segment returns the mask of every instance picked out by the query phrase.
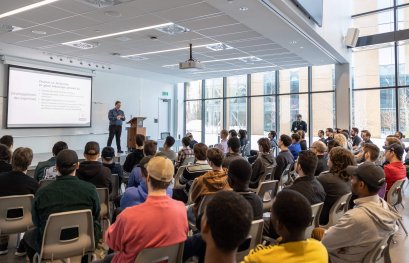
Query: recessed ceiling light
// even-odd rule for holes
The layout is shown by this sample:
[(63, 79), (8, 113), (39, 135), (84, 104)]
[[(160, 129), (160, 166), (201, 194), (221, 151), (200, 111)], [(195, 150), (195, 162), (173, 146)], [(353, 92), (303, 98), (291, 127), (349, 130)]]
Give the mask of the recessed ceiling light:
[(48, 34), (44, 31), (32, 30), (31, 32), (34, 34), (40, 35), (44, 35)]
[(134, 0), (77, 0), (75, 1), (79, 2), (95, 7), (99, 8), (103, 8), (118, 5), (126, 2), (130, 2)]
[[(191, 48), (189, 47), (183, 47), (179, 48), (176, 48), (172, 49), (162, 50), (155, 51), (142, 53), (120, 56), (124, 58), (132, 56), (140, 56), (153, 54), (164, 53), (175, 51), (185, 50)], [(199, 48), (206, 47), (212, 44), (207, 44), (205, 45), (201, 45), (193, 46), (193, 48)]]
[(250, 64), (254, 64), (252, 63), (257, 62), (263, 60), (259, 58), (254, 56), (250, 56), (248, 57), (240, 58), (240, 60), (244, 62)]
[(124, 36), (119, 37), (115, 38), (115, 39), (119, 41), (124, 42), (132, 40), (132, 38)]
[(220, 51), (232, 49), (234, 48), (230, 46), (223, 43), (214, 43), (216, 44), (212, 44), (205, 47), (207, 48), (214, 51)]
[(291, 41), (290, 40), (289, 44), (293, 45), (297, 44), (297, 41), (295, 40)]
[(15, 9), (5, 13), (1, 14), (0, 13), (0, 18), (2, 18), (20, 13), (36, 8), (49, 4), (55, 2), (60, 1), (58, 0), (46, 0), (44, 1), (40, 1), (40, 2), (29, 5), (19, 8)]
[(191, 30), (187, 28), (176, 24), (171, 24), (169, 25), (162, 26), (160, 27), (156, 27), (155, 29), (163, 33), (169, 34), (170, 35), (174, 35), (188, 32)]
[(300, 49), (303, 49), (305, 47), (301, 46), (300, 45)]
[(148, 58), (140, 56), (130, 56), (125, 58), (127, 58), (127, 59), (135, 61), (139, 61), (148, 60)]
[(95, 48), (99, 46), (100, 44), (97, 42), (73, 42), (75, 43), (70, 43), (65, 45), (85, 50)]
[(248, 8), (243, 6), (244, 7), (240, 7), (239, 10), (242, 11), (248, 11)]
[(67, 42), (61, 44), (66, 45), (67, 45), (78, 42), (82, 42), (104, 38), (122, 35), (137, 32), (152, 29), (169, 25), (174, 24), (172, 23), (163, 23), (165, 24), (161, 24), (150, 26), (139, 28), (123, 31), (118, 32), (99, 36), (82, 39)]
[(120, 12), (116, 11), (108, 10), (110, 11), (106, 11), (103, 13), (107, 16), (112, 17), (121, 17), (122, 15)]
[(94, 31), (94, 32), (99, 33), (102, 31), (97, 29), (95, 30)]

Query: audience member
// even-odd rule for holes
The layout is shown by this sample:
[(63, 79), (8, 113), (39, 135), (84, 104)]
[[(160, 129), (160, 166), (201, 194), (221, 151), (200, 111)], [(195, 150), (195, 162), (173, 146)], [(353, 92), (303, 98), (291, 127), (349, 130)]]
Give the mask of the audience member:
[(352, 146), (354, 150), (360, 145), (361, 141), (361, 139), (359, 135), (359, 129), (355, 127), (354, 126), (351, 130), (351, 132)]
[(111, 174), (115, 174), (118, 175), (119, 179), (119, 186), (121, 183), (121, 178), (123, 178), (123, 170), (121, 165), (119, 164), (121, 163), (116, 163), (114, 159), (115, 155), (115, 151), (113, 147), (109, 146), (105, 146), (107, 147), (104, 147), (101, 153), (101, 158), (103, 166), (107, 167), (111, 172)]
[(351, 192), (350, 175), (346, 173), (346, 169), (348, 166), (355, 165), (354, 157), (352, 153), (346, 149), (341, 147), (334, 147), (329, 154), (328, 163), (329, 171), (320, 174), (317, 179), (321, 184), (325, 190), (326, 196), (323, 208), (321, 212), (320, 219), (320, 225), (325, 225), (328, 223), (330, 210), (334, 203), (342, 196), (346, 194)]
[(13, 149), (14, 140), (13, 136), (9, 135), (5, 135), (0, 138), (0, 144), (6, 145), (12, 152)]
[(98, 188), (108, 188), (109, 192), (112, 192), (111, 172), (108, 168), (102, 165), (98, 160), (100, 156), (100, 148), (98, 143), (94, 141), (89, 141), (85, 146), (84, 153), (85, 161), (81, 162), (77, 171), (77, 175), (79, 179), (86, 181), (93, 184)]
[(325, 153), (327, 148), (325, 144), (321, 141), (316, 141), (312, 144), (311, 151), (317, 156), (318, 160), (317, 167), (314, 175), (317, 176), (322, 172), (327, 171), (328, 169), (327, 160), (325, 157)]
[(186, 137), (188, 137), (190, 139), (189, 146), (190, 149), (193, 149), (194, 145), (198, 143), (194, 138), (192, 133), (190, 132), (189, 131), (186, 135)]
[(361, 133), (361, 137), (362, 139), (361, 144), (362, 142), (369, 143), (374, 143), (370, 140), (371, 138), (371, 133), (367, 130), (362, 130)]
[(288, 135), (282, 134), (279, 139), (278, 144), (279, 149), (280, 147), (280, 151), (276, 158), (276, 162), (277, 166), (273, 177), (274, 180), (280, 180), (283, 172), (289, 164), (293, 164), (294, 162), (294, 158), (292, 154), (289, 150), (288, 148), (291, 144), (291, 139)]
[(56, 161), (56, 157), (60, 151), (65, 150), (63, 149), (68, 149), (68, 145), (65, 142), (61, 141), (57, 141), (59, 142), (55, 143), (52, 149), (53, 157), (46, 161), (38, 163), (34, 173), (34, 179), (38, 181), (40, 181), (43, 179), (55, 179), (57, 175), (57, 172), (55, 166)]
[(395, 233), (396, 226), (396, 222), (399, 216), (385, 201), (380, 198), (377, 194), (385, 181), (384, 173), (381, 168), (369, 162), (366, 162), (359, 166), (349, 166), (346, 171), (351, 176), (352, 192), (359, 197), (354, 202), (356, 206), (352, 209), (347, 211), (337, 222), (335, 225), (326, 230), (321, 241), (327, 249), (332, 263), (363, 262), (364, 257), (375, 249), (378, 243), (388, 237)]
[(307, 145), (307, 141), (305, 139), (305, 132), (302, 130), (298, 130), (297, 133), (300, 137), (299, 143), (300, 143), (301, 150), (306, 150), (308, 149)]
[(171, 148), (174, 144), (175, 143), (175, 139), (171, 136), (167, 136), (164, 143), (163, 148), (161, 152), (161, 153), (173, 162), (175, 162), (177, 158), (177, 153), (174, 152)]
[(342, 147), (346, 149), (348, 149), (348, 144), (347, 140), (343, 134), (339, 133), (338, 133), (334, 135), (334, 141), (336, 142)]
[[(257, 141), (259, 148), (259, 153), (257, 158), (252, 165), (252, 173), (250, 181), (250, 187), (253, 188), (257, 188), (259, 184), (259, 182), (263, 175), (266, 175), (267, 172), (270, 173), (272, 172), (272, 167), (276, 165), (276, 163), (272, 154), (270, 151), (270, 148), (271, 144), (269, 139), (267, 138), (261, 138)], [(270, 179), (271, 175), (272, 174), (267, 174), (267, 179)], [(267, 168), (271, 166), (271, 169)]]
[(101, 234), (101, 228), (99, 222), (100, 207), (99, 198), (94, 185), (83, 181), (76, 177), (76, 171), (79, 167), (77, 154), (71, 150), (66, 149), (59, 152), (56, 158), (56, 166), (60, 176), (57, 177), (55, 181), (50, 184), (45, 186), (38, 190), (35, 196), (32, 210), (33, 216), (33, 222), (36, 228), (27, 231), (22, 242), (31, 261), (36, 252), (40, 254), (42, 238), (48, 218), (53, 213), (63, 212), (86, 209), (91, 209), (94, 222), (94, 228), (95, 244), (97, 244)]
[(108, 228), (106, 236), (106, 244), (116, 252), (107, 256), (102, 262), (110, 262), (133, 263), (139, 252), (145, 248), (151, 248), (169, 246), (185, 241), (187, 237), (188, 227), (187, 220), (186, 209), (183, 203), (172, 199), (166, 194), (166, 190), (169, 186), (173, 178), (174, 168), (171, 161), (161, 156), (151, 158), (147, 166), (148, 175), (146, 179), (148, 190), (148, 196), (145, 202), (139, 205), (127, 208), (118, 216), (115, 223)]
[(401, 144), (400, 140), (396, 137), (393, 135), (388, 135), (385, 139), (384, 146), (389, 146), (395, 143), (400, 144)]
[(270, 132), (269, 130), (268, 137), (269, 141), (270, 139), (271, 145), (271, 149), (274, 150), (278, 147), (278, 143), (276, 139), (276, 135), (277, 137), (276, 131), (271, 130)]
[(327, 145), (327, 152), (329, 153), (333, 148), (338, 147), (342, 147), (338, 142), (334, 140), (330, 140)]
[(191, 142), (189, 137), (184, 137), (182, 140), (182, 148), (183, 149), (179, 150), (177, 159), (175, 163), (175, 170), (177, 171), (178, 168), (183, 165), (186, 158), (194, 157), (193, 148), (191, 148), (189, 147), (190, 143)]
[(205, 263), (217, 263), (221, 262), (228, 263), (236, 263), (236, 253), (238, 248), (246, 239), (248, 235), (253, 217), (250, 205), (245, 201), (243, 197), (238, 194), (233, 192), (221, 191), (215, 195), (213, 199), (208, 203), (203, 218), (202, 216), (201, 230), (202, 236), (206, 243), (207, 249), (206, 247)]
[(207, 172), (212, 170), (212, 167), (208, 164), (206, 155), (208, 148), (204, 143), (199, 143), (194, 146), (193, 150), (196, 162), (192, 165), (187, 166), (184, 170), (183, 173), (179, 179), (180, 184), (184, 185), (184, 188), (174, 189), (173, 194), (173, 198), (182, 202), (187, 203), (188, 199), (188, 195), (192, 184), (195, 179), (200, 176)]
[(299, 176), (294, 182), (288, 189), (294, 190), (304, 195), (311, 204), (311, 205), (325, 201), (326, 194), (321, 184), (314, 175), (318, 160), (316, 156), (311, 150), (300, 152), (299, 157), (295, 164), (295, 171)]
[(297, 120), (292, 123), (291, 132), (295, 133), (296, 132), (299, 130), (304, 130), (302, 131), (307, 132), (307, 124), (306, 122), (302, 120), (302, 116), (301, 114), (297, 114)]
[(323, 130), (318, 130), (318, 134), (317, 134), (319, 138), (319, 141), (323, 142), (325, 145), (325, 141), (324, 132)]
[[(139, 164), (137, 164), (132, 170), (130, 176), (129, 174), (128, 183), (128, 187), (138, 187), (142, 180), (143, 180), (140, 167), (139, 168)], [(143, 146), (143, 150), (144, 156), (154, 156), (157, 152), (157, 142), (153, 140), (147, 140)]]
[(10, 164), (11, 158), (11, 153), (10, 148), (3, 144), (0, 144), (0, 173), (4, 172), (8, 172), (12, 170), (12, 165)]
[(380, 149), (374, 144), (369, 143), (365, 143), (363, 146), (363, 155), (365, 162), (371, 162), (375, 164), (379, 157), (380, 153)]
[(225, 168), (229, 169), (229, 166), (232, 161), (238, 159), (243, 159), (243, 158), (240, 152), (240, 142), (238, 138), (237, 137), (233, 137), (229, 139), (227, 143), (228, 147), (228, 152), (223, 160), (222, 166)]
[(144, 152), (143, 152), (145, 140), (145, 136), (141, 134), (137, 134), (135, 137), (136, 147), (133, 151), (128, 154), (125, 161), (123, 165), (123, 170), (128, 173), (132, 171), (133, 168), (137, 165), (144, 156)]
[[(27, 148), (19, 147), (13, 152), (12, 159), (12, 171), (8, 171), (0, 174), (0, 197), (16, 195), (20, 195), (35, 194), (39, 186), (37, 181), (27, 175), (26, 176), (27, 170), (31, 163), (33, 158), (33, 153), (31, 149)], [(8, 247), (9, 235), (0, 235), (0, 255), (8, 254)], [(10, 149), (6, 146), (0, 143), (0, 148), (5, 158), (10, 154)], [(19, 247), (16, 255), (21, 256), (25, 255)], [(4, 213), (3, 217), (6, 215)]]
[(297, 133), (293, 133), (291, 136), (292, 140), (292, 143), (288, 148), (292, 154), (295, 160), (298, 158), (298, 155), (301, 150), (301, 146), (299, 142), (300, 138), (300, 137)]
[(387, 186), (386, 189), (385, 197), (387, 197), (388, 192), (394, 183), (398, 180), (405, 179), (406, 177), (406, 169), (403, 164), (402, 159), (404, 151), (400, 143), (395, 143), (391, 145), (382, 147), (385, 149), (385, 157), (389, 164), (385, 165), (384, 168), (385, 177)]
[(327, 137), (324, 142), (328, 147), (329, 142), (331, 142), (334, 138), (334, 132), (332, 128), (327, 128), (325, 132), (325, 133)]
[(221, 139), (220, 143), (215, 146), (215, 147), (219, 149), (224, 153), (222, 154), (227, 154), (228, 150), (227, 142), (228, 132), (227, 130), (223, 129), (220, 133), (220, 139)]
[(402, 144), (402, 148), (405, 149), (405, 145), (403, 141), (404, 137), (403, 133), (400, 131), (398, 131), (395, 133), (395, 137), (399, 139), (400, 143)]
[(236, 130), (232, 129), (228, 131), (228, 139), (233, 138), (238, 138), (238, 134)]
[(247, 131), (242, 129), (240, 129), (238, 133), (240, 141), (240, 145), (241, 147), (245, 146), (248, 142), (247, 135)]
[(222, 167), (223, 153), (220, 149), (216, 148), (209, 148), (206, 153), (208, 164), (212, 167), (212, 171), (207, 172), (201, 176), (197, 177), (193, 182), (191, 188), (191, 197), (192, 201), (195, 205), (194, 206), (195, 213), (196, 213), (201, 201), (203, 196), (211, 194), (221, 190), (230, 190), (227, 180), (227, 169)]
[(250, 251), (249, 255), (244, 258), (244, 263), (259, 263), (280, 262), (297, 262), (320, 263), (328, 263), (328, 254), (324, 246), (319, 242), (313, 239), (305, 239), (305, 230), (310, 224), (312, 216), (311, 207), (309, 202), (303, 195), (291, 190), (286, 190), (278, 193), (273, 202), (271, 213), (271, 224), (282, 239), (279, 243), (275, 245), (265, 246), (259, 245), (254, 249)]

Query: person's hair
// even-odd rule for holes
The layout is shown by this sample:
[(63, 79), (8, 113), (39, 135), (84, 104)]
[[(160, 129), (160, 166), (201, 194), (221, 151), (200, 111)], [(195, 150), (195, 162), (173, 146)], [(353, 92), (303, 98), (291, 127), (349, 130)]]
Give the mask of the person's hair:
[(94, 141), (90, 141), (85, 144), (84, 154), (87, 155), (96, 155), (100, 153), (100, 147), (98, 142)]
[(151, 175), (150, 178), (150, 184), (154, 191), (155, 190), (160, 190), (167, 189), (169, 186), (171, 182), (165, 182), (154, 179)]
[(363, 146), (363, 148), (364, 154), (369, 153), (371, 162), (375, 162), (378, 158), (380, 153), (380, 151), (379, 147), (372, 143), (365, 143)]
[(115, 106), (120, 103), (122, 102), (120, 101), (116, 101), (115, 104)]
[(269, 139), (267, 138), (260, 138), (257, 142), (260, 147), (261, 147), (263, 152), (266, 153), (268, 153), (269, 152), (271, 148), (271, 144)]
[(356, 133), (354, 134), (358, 134), (359, 133), (359, 129), (355, 127), (352, 128), (352, 130)]
[(277, 134), (276, 131), (272, 130), (270, 130), (269, 134), (273, 135), (272, 136), (272, 138), (275, 138)]
[(174, 145), (175, 141), (174, 137), (170, 136), (167, 136), (164, 143), (169, 147), (172, 147)]
[(340, 133), (334, 135), (334, 141), (335, 141), (340, 145), (345, 148), (347, 148), (348, 147), (347, 140), (343, 134), (338, 134)]
[(316, 141), (312, 144), (312, 148), (313, 146), (317, 151), (319, 153), (325, 153), (325, 152), (327, 149), (326, 144), (321, 141)]
[(367, 135), (365, 136), (371, 137), (371, 133), (367, 130), (362, 130), (361, 133), (365, 133)]
[(334, 140), (330, 140), (327, 145), (327, 151), (329, 152), (333, 149), (331, 148), (338, 147), (342, 147), (338, 142)]
[(401, 143), (399, 139), (393, 135), (388, 135), (385, 140), (386, 140), (387, 144), (387, 146), (391, 145), (395, 143), (401, 144), (399, 143)]
[(400, 139), (404, 138), (403, 133), (401, 131), (397, 131), (395, 134), (395, 136), (399, 139)]
[(240, 141), (237, 137), (234, 137), (230, 138), (227, 142), (227, 146), (230, 147), (230, 148), (233, 152), (238, 153), (240, 150)]
[(65, 149), (68, 149), (68, 144), (63, 141), (59, 141), (55, 143), (52, 149), (52, 152), (54, 156), (58, 156), (56, 155), (61, 151)]
[(143, 151), (145, 155), (146, 156), (155, 155), (155, 154), (157, 151), (157, 142), (153, 140), (147, 140), (144, 145)]
[(238, 135), (237, 131), (233, 129), (229, 130), (229, 133), (231, 137), (237, 137)]
[(333, 128), (326, 128), (326, 131), (333, 133), (334, 133), (334, 132)]
[(3, 144), (0, 144), (0, 160), (9, 163), (11, 159), (11, 152), (9, 147)]
[(207, 156), (206, 155), (208, 148), (206, 144), (202, 143), (198, 143), (194, 145), (193, 149), (195, 158), (198, 160), (202, 161), (206, 160)]
[(350, 136), (348, 132), (342, 131), (341, 133), (345, 138), (348, 142)]
[(305, 132), (302, 130), (298, 130), (297, 133), (300, 137), (300, 139), (305, 139)]
[(248, 201), (241, 195), (232, 191), (219, 191), (209, 202), (205, 209), (205, 217), (213, 239), (218, 249), (225, 252), (231, 252), (237, 249), (244, 241), (248, 236), (253, 218), (253, 211)]
[(302, 115), (301, 114), (297, 114), (296, 117), (302, 117)]
[(239, 137), (242, 138), (246, 138), (247, 136), (247, 131), (242, 129), (240, 129), (238, 133), (239, 133)]
[(311, 204), (303, 195), (293, 190), (285, 189), (277, 194), (273, 202), (272, 209), (272, 216), (282, 224), (287, 230), (290, 234), (298, 233), (305, 230), (310, 224), (312, 216)]
[(3, 144), (10, 148), (11, 148), (14, 142), (12, 141), (14, 141), (12, 136), (10, 135), (5, 135), (1, 137), (0, 140), (0, 144)]
[(318, 133), (324, 135), (324, 133), (325, 135), (324, 130), (318, 130)]
[(222, 131), (221, 129), (220, 135), (224, 135), (222, 136), (226, 137), (228, 136), (228, 131), (224, 129)]
[(292, 142), (291, 137), (285, 134), (282, 134), (280, 137), (281, 142), (282, 140), (283, 145), (287, 147), (291, 145)]
[(297, 142), (299, 142), (300, 138), (299, 134), (297, 133), (293, 133), (291, 136), (291, 138), (295, 140)]
[(346, 171), (347, 166), (354, 165), (356, 165), (354, 155), (348, 150), (342, 147), (333, 147), (329, 153), (329, 158), (332, 162), (332, 166), (329, 171), (335, 176), (337, 176), (346, 182), (350, 180), (350, 177)]
[(186, 147), (190, 145), (191, 139), (189, 137), (185, 137), (183, 138), (182, 139), (182, 144)]
[(317, 156), (311, 151), (309, 150), (305, 150), (307, 151), (302, 151), (299, 153), (297, 161), (305, 175), (314, 175), (315, 171), (317, 166), (318, 160)]
[(32, 161), (33, 157), (33, 153), (31, 149), (29, 148), (23, 147), (19, 147), (13, 152), (12, 159), (12, 169), (16, 171), (26, 171), (30, 165)]
[(249, 185), (251, 174), (252, 176), (252, 167), (250, 163), (246, 160), (244, 158), (240, 158), (232, 161), (229, 166), (228, 172), (228, 176), (233, 183), (241, 188), (243, 188), (247, 189)]
[(135, 137), (136, 144), (138, 147), (142, 147), (144, 144), (145, 140), (145, 136), (142, 134), (137, 134)]
[(215, 166), (219, 167), (223, 164), (222, 163), (224, 156), (223, 152), (220, 149), (216, 148), (211, 148), (207, 150), (206, 156), (208, 160), (212, 162)]

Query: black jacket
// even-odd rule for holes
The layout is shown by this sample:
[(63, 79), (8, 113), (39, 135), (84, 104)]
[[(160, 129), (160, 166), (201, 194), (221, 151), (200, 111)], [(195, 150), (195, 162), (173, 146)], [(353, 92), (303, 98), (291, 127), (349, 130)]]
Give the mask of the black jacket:
[(280, 180), (283, 172), (288, 165), (289, 164), (293, 164), (294, 162), (294, 158), (290, 151), (280, 151), (276, 158), (277, 167), (276, 167), (273, 179), (276, 180)]
[(310, 201), (311, 205), (326, 201), (325, 200), (326, 194), (324, 189), (320, 182), (312, 175), (308, 176), (298, 177), (294, 182), (288, 189), (296, 191), (302, 194), (303, 195)]
[(16, 171), (9, 171), (11, 172), (0, 173), (0, 196), (22, 195), (31, 194), (35, 194), (39, 186), (38, 182), (34, 180), (34, 179), (27, 175), (22, 172)]
[(321, 173), (328, 170), (329, 169), (327, 164), (327, 160), (323, 155), (319, 155), (317, 156), (318, 160), (317, 167), (315, 172), (315, 176), (321, 175), (319, 174)]
[(257, 188), (261, 177), (266, 171), (266, 167), (275, 165), (275, 161), (271, 153), (259, 153), (259, 155), (255, 161), (252, 165), (252, 173), (250, 181), (250, 187), (253, 188)]
[(123, 168), (124, 171), (130, 173), (134, 167), (135, 165), (139, 164), (139, 163), (144, 156), (143, 150), (141, 149), (136, 149), (135, 151), (128, 154), (124, 163)]
[(0, 161), (0, 173), (6, 172), (10, 172), (12, 169), (12, 168), (11, 164), (4, 161)]
[(299, 130), (304, 130), (302, 131), (307, 132), (307, 125), (305, 121), (301, 120), (302, 121), (294, 121), (292, 124), (291, 132), (295, 132)]
[(112, 190), (111, 173), (110, 169), (104, 166), (100, 162), (96, 161), (84, 161), (82, 162), (81, 162), (78, 170), (77, 171), (77, 175), (79, 179), (86, 181), (93, 184), (97, 188), (108, 188), (110, 193)]

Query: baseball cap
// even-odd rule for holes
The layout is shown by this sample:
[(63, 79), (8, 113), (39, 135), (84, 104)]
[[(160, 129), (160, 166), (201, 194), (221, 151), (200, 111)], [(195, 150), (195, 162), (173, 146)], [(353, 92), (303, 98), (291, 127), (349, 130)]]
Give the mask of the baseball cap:
[(174, 168), (173, 164), (171, 160), (161, 156), (156, 156), (151, 159), (150, 160), (147, 166), (147, 169), (149, 176), (159, 181), (166, 182), (170, 182), (173, 178), (174, 172)]
[(402, 144), (394, 143), (388, 146), (383, 146), (383, 149), (393, 151), (400, 160), (402, 159), (404, 152), (404, 150), (402, 146), (400, 145)]
[(107, 159), (112, 159), (115, 155), (115, 151), (113, 147), (107, 146), (108, 147), (104, 147), (101, 153), (102, 158)]
[(368, 185), (375, 188), (379, 188), (384, 184), (385, 180), (385, 175), (383, 169), (380, 167), (371, 162), (365, 162), (359, 166), (349, 166), (346, 168), (346, 172), (350, 175), (352, 175), (356, 176), (361, 180), (363, 181)]
[(61, 168), (68, 168), (77, 164), (78, 162), (78, 157), (75, 151), (67, 149), (61, 151), (57, 154), (56, 161), (56, 166), (57, 166)]
[(87, 143), (85, 147), (84, 154), (91, 155), (96, 155), (100, 153), (100, 148), (98, 143), (94, 141), (91, 141)]

